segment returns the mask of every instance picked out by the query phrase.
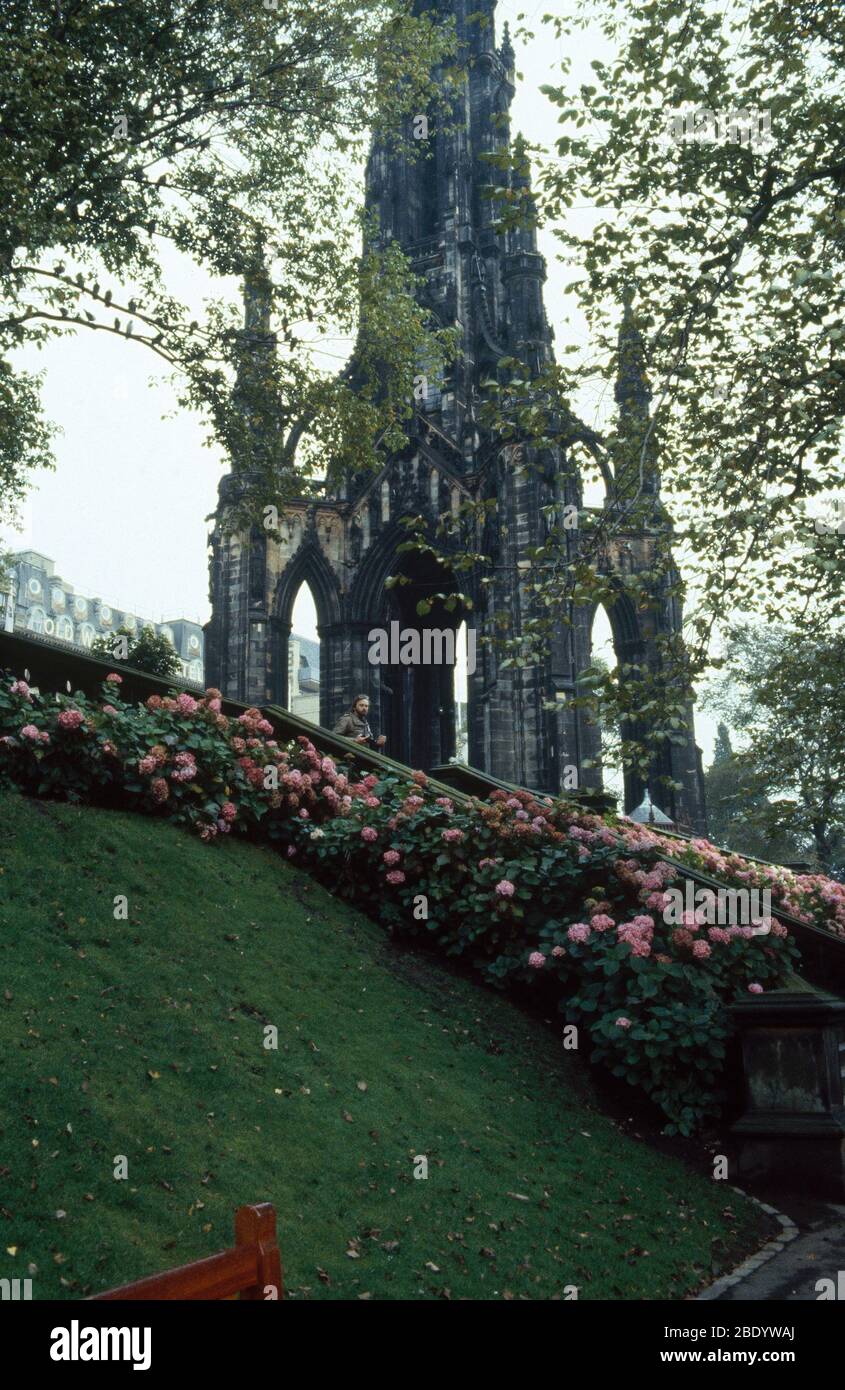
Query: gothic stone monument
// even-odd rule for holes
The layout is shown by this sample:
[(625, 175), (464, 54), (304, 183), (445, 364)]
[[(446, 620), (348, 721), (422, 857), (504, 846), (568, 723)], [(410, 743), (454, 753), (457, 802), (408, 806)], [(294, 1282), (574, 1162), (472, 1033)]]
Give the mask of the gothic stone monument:
[[(582, 506), (581, 480), (564, 451), (552, 450), (527, 468), (519, 447), (487, 436), (477, 422), (483, 387), (504, 355), (515, 355), (535, 372), (551, 359), (553, 334), (544, 309), (545, 262), (531, 227), (497, 231), (488, 156), (511, 146), (508, 114), (515, 90), (514, 53), (507, 34), (497, 48), (494, 0), (440, 0), (454, 16), (462, 46), (462, 83), (450, 121), (431, 120), (424, 157), (410, 158), (376, 143), (370, 151), (365, 200), (377, 218), (381, 238), (396, 238), (424, 283), (421, 300), (442, 325), (458, 327), (462, 352), (444, 379), (430, 384), (408, 431), (407, 447), (375, 474), (349, 479), (332, 496), (284, 506), (277, 538), (256, 525), (244, 532), (228, 522), (228, 508), (242, 485), (236, 465), (222, 481), (211, 545), (211, 616), (206, 647), (208, 679), (228, 696), (257, 704), (286, 702), (292, 606), (304, 581), (316, 600), (320, 644), (320, 723), (330, 726), (358, 691), (370, 691), (372, 723), (387, 734), (391, 756), (424, 769), (446, 761), (455, 754), (454, 671), (445, 665), (371, 665), (368, 635), (373, 628), (454, 627), (462, 618), (437, 607), (423, 620), (416, 615), (416, 601), (443, 588), (443, 573), (396, 551), (407, 535), (399, 520), (406, 514), (422, 515), (433, 528), (439, 515), (469, 499), (495, 499), (496, 506), (478, 546), (493, 562), (493, 582), (463, 581), (475, 604), (465, 621), (480, 628), (490, 613), (506, 611), (517, 634), (525, 607), (526, 552), (547, 534), (543, 506)], [(579, 768), (579, 786), (601, 786), (599, 730), (566, 700), (591, 658), (593, 611), (585, 609), (556, 631), (547, 660), (534, 667), (502, 669), (498, 651), (479, 645), (477, 667), (468, 682), (469, 763), (506, 780), (553, 793), (564, 787), (567, 768)], [(690, 703), (685, 743), (664, 746), (648, 779), (653, 797), (677, 825), (705, 830), (700, 758), (695, 744)], [(665, 598), (642, 613), (622, 590), (608, 611), (618, 660), (656, 667), (658, 637), (680, 632), (681, 611), (668, 586)], [(627, 304), (620, 334), (618, 401), (620, 434), (647, 421), (650, 397), (632, 310)], [(612, 574), (649, 569), (657, 530), (670, 524), (660, 501), (657, 468), (651, 467), (645, 484), (653, 503), (653, 523), (627, 534), (618, 529), (603, 561)], [(248, 295), (245, 330), (259, 352), (273, 350), (268, 318)], [(627, 773), (624, 810), (638, 806), (646, 789), (644, 778)], [(527, 163), (517, 160), (499, 178), (527, 188)], [(413, 582), (386, 590), (384, 581), (401, 572)], [(669, 776), (681, 789), (668, 791), (659, 779)], [(579, 533), (574, 529), (567, 540), (574, 555)], [(483, 10), (489, 23), (469, 20)], [(620, 505), (610, 489), (607, 508)]]

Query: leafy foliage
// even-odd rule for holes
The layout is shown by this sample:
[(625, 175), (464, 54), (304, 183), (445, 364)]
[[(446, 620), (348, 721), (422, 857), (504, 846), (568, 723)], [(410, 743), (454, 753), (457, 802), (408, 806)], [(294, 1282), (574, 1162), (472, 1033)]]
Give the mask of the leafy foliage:
[(673, 1128), (687, 1134), (720, 1109), (720, 1074), (727, 1028), (722, 1008), (743, 990), (780, 982), (797, 955), (784, 927), (776, 921), (759, 937), (750, 924), (702, 930), (706, 920), (694, 916), (675, 927), (665, 911), (668, 888), (683, 876), (664, 856), (677, 852), (732, 881), (765, 885), (786, 908), (845, 936), (845, 889), (826, 880), (755, 868), (736, 856), (727, 859), (705, 841), (673, 842), (624, 821), (605, 821), (564, 802), (496, 791), (487, 803), (454, 804), (450, 797), (432, 795), (424, 773), (363, 777), (341, 769), (303, 737), (282, 749), (258, 709), (248, 709), (233, 723), (222, 713), (219, 692), (210, 689), (204, 698), (150, 696), (142, 707), (119, 700), (120, 677), (106, 679), (103, 704), (61, 695), (45, 701), (20, 680), (0, 685), (0, 775), (36, 795), (102, 802), (165, 816), (211, 840), (239, 831), (277, 844), (395, 932), (423, 936), (449, 955), (463, 958), (493, 984), (537, 987), (590, 1037), (595, 1057), (653, 1097)]
[(105, 656), (118, 661), (116, 639), (125, 639), (127, 646), (125, 663), (147, 673), (164, 677), (181, 674), (181, 664), (172, 642), (163, 634), (158, 634), (152, 626), (146, 625), (137, 633), (123, 626), (119, 627), (113, 634), (96, 638), (91, 647), (92, 654)]
[[(538, 220), (553, 232), (574, 275), (568, 288), (588, 326), (587, 348), (567, 347), (556, 366), (503, 358), (483, 412), (488, 430), (519, 445), (518, 467), (547, 479), (554, 449), (561, 450), (568, 469), (604, 486), (608, 505), (580, 513), (577, 544), (553, 516), (526, 581), (526, 604), (520, 636), (491, 622), (489, 636), (515, 665), (536, 664), (548, 651), (552, 633), (592, 602), (612, 606), (621, 593), (645, 613), (685, 601), (685, 642), (660, 639), (660, 671), (621, 667), (597, 677), (578, 697), (608, 727), (643, 722), (621, 751), (628, 765), (645, 771), (657, 745), (681, 728), (691, 685), (715, 661), (718, 638), (738, 611), (788, 621), (805, 635), (840, 619), (845, 555), (840, 528), (820, 522), (832, 493), (840, 487), (845, 409), (845, 150), (841, 90), (845, 37), (838, 0), (746, 0), (727, 8), (665, 1), (567, 0), (543, 21), (567, 53), (587, 39), (600, 51), (589, 84), (572, 81), (568, 56), (562, 59), (560, 80), (544, 88), (559, 134), (551, 148), (514, 148), (511, 163), (535, 162), (534, 195), (520, 187), (502, 199), (501, 227)], [(630, 532), (647, 537), (648, 565), (632, 577), (617, 562)], [(618, 381), (620, 411), (613, 418), (578, 419), (579, 401), (607, 399)]]
[(824, 871), (842, 874), (845, 836), (845, 749), (841, 732), (845, 723), (845, 634), (836, 630), (809, 632), (780, 625), (756, 626), (746, 624), (733, 629), (725, 660), (729, 674), (710, 698), (744, 738), (743, 749), (734, 756), (734, 764), (752, 801), (758, 826), (770, 836), (788, 837), (808, 848)]
[[(430, 335), (392, 257), (371, 250), (361, 271), (356, 182), (365, 140), (373, 127), (400, 145), (408, 116), (428, 102), (432, 64), (448, 54), (450, 32), (402, 0), (327, 0), (319, 5), (283, 0), (271, 7), (249, 0), (133, 0), (110, 6), (87, 0), (66, 7), (46, 0), (9, 0), (0, 13), (0, 65), (5, 99), (0, 151), (0, 479), (12, 481), (5, 497), (13, 503), (28, 470), (49, 460), (50, 428), (40, 422), (36, 381), (11, 367), (15, 349), (86, 330), (141, 344), (174, 369), (182, 403), (199, 409), (239, 467), (281, 490), (292, 475), (295, 449), (312, 428), (317, 451), (330, 439), (336, 453), (359, 463), (402, 411), (417, 352)], [(383, 375), (376, 381), (366, 362), (359, 363), (361, 402), (346, 379), (330, 381), (314, 354), (322, 336), (350, 333), (361, 313), (390, 324)], [(168, 290), (163, 249), (181, 254), (219, 280), (234, 277), (248, 285), (248, 332), (226, 298), (210, 302), (200, 311)], [(278, 358), (266, 353), (271, 316), (281, 344)]]

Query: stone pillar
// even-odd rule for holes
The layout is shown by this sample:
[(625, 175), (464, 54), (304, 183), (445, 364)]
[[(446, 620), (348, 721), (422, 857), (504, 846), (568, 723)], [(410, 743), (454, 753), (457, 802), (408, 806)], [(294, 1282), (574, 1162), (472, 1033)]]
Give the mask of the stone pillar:
[(845, 1069), (845, 1002), (827, 994), (782, 990), (750, 997), (748, 1001), (733, 1005), (729, 1011), (740, 1036), (746, 1092), (746, 1111), (731, 1130), (737, 1141), (740, 1180), (751, 1181), (845, 1201), (845, 1105), (843, 1101), (843, 1073)]

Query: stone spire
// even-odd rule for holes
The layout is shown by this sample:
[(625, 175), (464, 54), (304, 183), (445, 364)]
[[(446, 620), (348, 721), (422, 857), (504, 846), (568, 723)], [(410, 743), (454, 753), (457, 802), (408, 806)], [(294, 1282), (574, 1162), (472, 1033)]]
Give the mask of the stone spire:
[[(618, 336), (617, 373), (614, 393), (618, 408), (616, 473), (621, 485), (620, 491), (624, 494), (640, 486), (640, 462), (650, 423), (650, 405), (652, 394), (646, 368), (644, 342), (633, 305), (635, 288), (628, 284), (623, 291), (623, 314)], [(659, 490), (653, 435), (646, 449), (641, 491), (655, 497)]]
[(633, 308), (634, 292), (633, 286), (627, 285), (623, 292), (623, 316), (618, 337), (618, 369), (615, 390), (615, 398), (621, 411), (631, 408), (647, 412), (652, 395), (645, 367), (645, 354), (643, 341)]
[(502, 261), (502, 273), (507, 303), (508, 341), (510, 348), (525, 359), (535, 371), (551, 358), (552, 333), (545, 314), (543, 288), (547, 273), (545, 259), (537, 248), (537, 230), (536, 209), (531, 190), (531, 169), (525, 140), (519, 133), (514, 140), (510, 178), (510, 189), (520, 221), (507, 232), (507, 249)]

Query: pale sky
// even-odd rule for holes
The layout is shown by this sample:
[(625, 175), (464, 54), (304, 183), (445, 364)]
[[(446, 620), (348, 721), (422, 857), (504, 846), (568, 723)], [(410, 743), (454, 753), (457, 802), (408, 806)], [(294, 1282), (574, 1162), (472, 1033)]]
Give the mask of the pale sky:
[[(23, 531), (0, 536), (13, 549), (33, 548), (54, 560), (57, 573), (81, 592), (154, 621), (183, 617), (205, 622), (210, 615), (207, 566), (208, 515), (216, 506), (217, 484), (224, 466), (221, 450), (206, 448), (199, 419), (176, 409), (174, 390), (158, 374), (156, 357), (138, 345), (81, 329), (76, 335), (19, 356), (29, 369), (46, 369), (43, 399), (48, 416), (64, 431), (56, 442), (57, 472), (40, 476), (26, 507)], [(558, 82), (563, 46), (540, 21), (549, 0), (533, 7), (518, 0), (499, 0), (497, 39), (507, 18), (515, 31), (517, 15), (524, 12), (540, 33), (528, 48), (517, 47), (517, 70), (523, 74), (512, 109), (513, 128), (540, 145), (554, 139), (557, 112), (538, 90), (542, 83)], [(562, 286), (573, 278), (572, 269), (557, 262), (557, 242), (547, 230), (539, 235), (549, 265), (545, 304), (560, 347), (571, 342), (587, 344), (586, 326), (571, 298), (565, 302)], [(226, 292), (238, 297), (236, 283), (213, 282), (173, 252), (167, 259), (168, 281), (176, 294), (196, 300)], [(608, 53), (598, 35), (581, 34), (573, 64), (573, 80), (590, 81), (590, 60)], [(304, 636), (316, 636), (313, 608), (302, 590), (294, 625)], [(613, 402), (586, 398), (578, 402), (583, 419), (598, 424)], [(699, 713), (696, 733), (708, 757), (712, 743), (712, 721)], [(590, 209), (574, 209), (572, 216), (582, 230), (593, 217)]]

